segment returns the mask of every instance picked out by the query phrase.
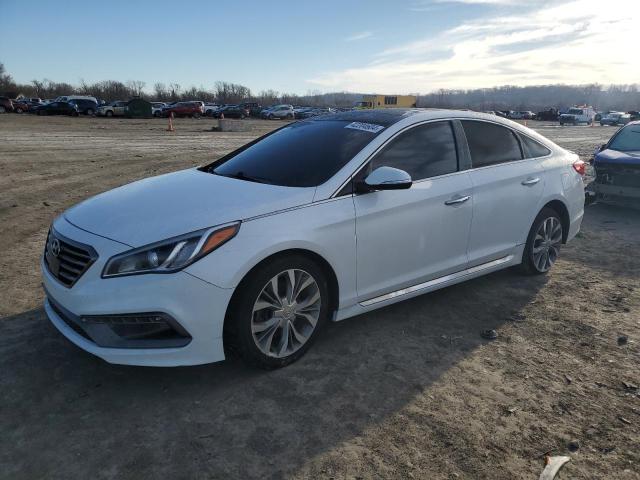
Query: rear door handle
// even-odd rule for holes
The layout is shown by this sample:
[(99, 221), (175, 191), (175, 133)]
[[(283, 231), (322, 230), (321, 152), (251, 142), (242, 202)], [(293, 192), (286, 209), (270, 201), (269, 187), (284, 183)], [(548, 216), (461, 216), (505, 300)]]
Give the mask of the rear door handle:
[(541, 179), (537, 177), (535, 178), (528, 178), (528, 179), (521, 182), (522, 185), (525, 186), (531, 186), (537, 184), (540, 180)]
[(463, 196), (457, 195), (451, 199), (444, 202), (445, 204), (450, 206), (453, 205), (461, 204), (467, 201), (472, 197), (468, 196)]

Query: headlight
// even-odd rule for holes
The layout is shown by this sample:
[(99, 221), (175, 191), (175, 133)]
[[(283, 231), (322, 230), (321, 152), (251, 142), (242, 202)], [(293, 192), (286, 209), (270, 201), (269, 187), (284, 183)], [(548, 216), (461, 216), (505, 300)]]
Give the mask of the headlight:
[(240, 222), (222, 227), (215, 227), (198, 231), (135, 249), (112, 257), (107, 263), (102, 274), (102, 278), (147, 273), (170, 273), (184, 268), (221, 246), (236, 235), (240, 227)]

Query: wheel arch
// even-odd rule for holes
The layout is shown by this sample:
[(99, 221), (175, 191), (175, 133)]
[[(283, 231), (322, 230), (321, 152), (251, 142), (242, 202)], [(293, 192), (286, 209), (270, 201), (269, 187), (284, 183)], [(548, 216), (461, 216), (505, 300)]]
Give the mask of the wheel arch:
[(540, 211), (545, 208), (549, 208), (555, 211), (560, 217), (562, 225), (563, 233), (562, 243), (566, 244), (569, 232), (570, 224), (570, 217), (568, 208), (562, 200), (554, 199), (544, 204)]
[(263, 258), (249, 269), (244, 275), (236, 287), (227, 307), (227, 314), (225, 315), (224, 324), (226, 325), (229, 316), (228, 314), (237, 298), (238, 295), (246, 280), (258, 269), (264, 265), (277, 259), (288, 256), (295, 255), (306, 257), (318, 265), (326, 276), (328, 283), (330, 302), (330, 306), (329, 310), (332, 317), (338, 309), (339, 303), (339, 283), (334, 269), (330, 263), (321, 255), (311, 250), (304, 248), (289, 248), (269, 255)]

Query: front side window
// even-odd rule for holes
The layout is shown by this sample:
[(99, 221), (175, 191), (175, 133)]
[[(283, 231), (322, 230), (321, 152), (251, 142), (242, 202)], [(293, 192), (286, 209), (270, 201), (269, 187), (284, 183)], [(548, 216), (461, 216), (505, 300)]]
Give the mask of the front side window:
[(476, 168), (519, 160), (523, 158), (522, 152), (518, 141), (515, 134), (509, 129), (497, 124), (472, 120), (462, 120), (461, 122), (465, 133), (471, 157), (473, 167)]
[(440, 121), (417, 126), (399, 135), (371, 161), (371, 171), (381, 166), (387, 166), (397, 168), (406, 171), (415, 181), (456, 172), (458, 168), (458, 163), (455, 140), (450, 122), (446, 121)]
[(354, 122), (339, 120), (310, 120), (293, 123), (272, 133), (252, 144), (228, 155), (202, 170), (215, 174), (255, 182), (294, 187), (310, 187), (317, 186), (327, 181), (345, 165), (384, 129), (372, 130), (359, 126), (354, 127)]

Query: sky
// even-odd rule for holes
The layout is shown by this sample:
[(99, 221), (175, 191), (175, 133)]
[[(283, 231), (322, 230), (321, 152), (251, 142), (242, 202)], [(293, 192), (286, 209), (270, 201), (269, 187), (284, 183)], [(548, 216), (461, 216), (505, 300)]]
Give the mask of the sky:
[(149, 92), (157, 81), (210, 89), (217, 79), (242, 84), (257, 92), (268, 89), (288, 93), (305, 94), (311, 91), (342, 91), (389, 94), (428, 93), (441, 88), (479, 88), (510, 84), (522, 86), (556, 83), (636, 83), (640, 78), (639, 32), (640, 0), (292, 0), (181, 0), (138, 0), (82, 1), (0, 0), (0, 18), (4, 19), (0, 35), (0, 61), (18, 83), (44, 78), (73, 84), (106, 80), (143, 80)]

